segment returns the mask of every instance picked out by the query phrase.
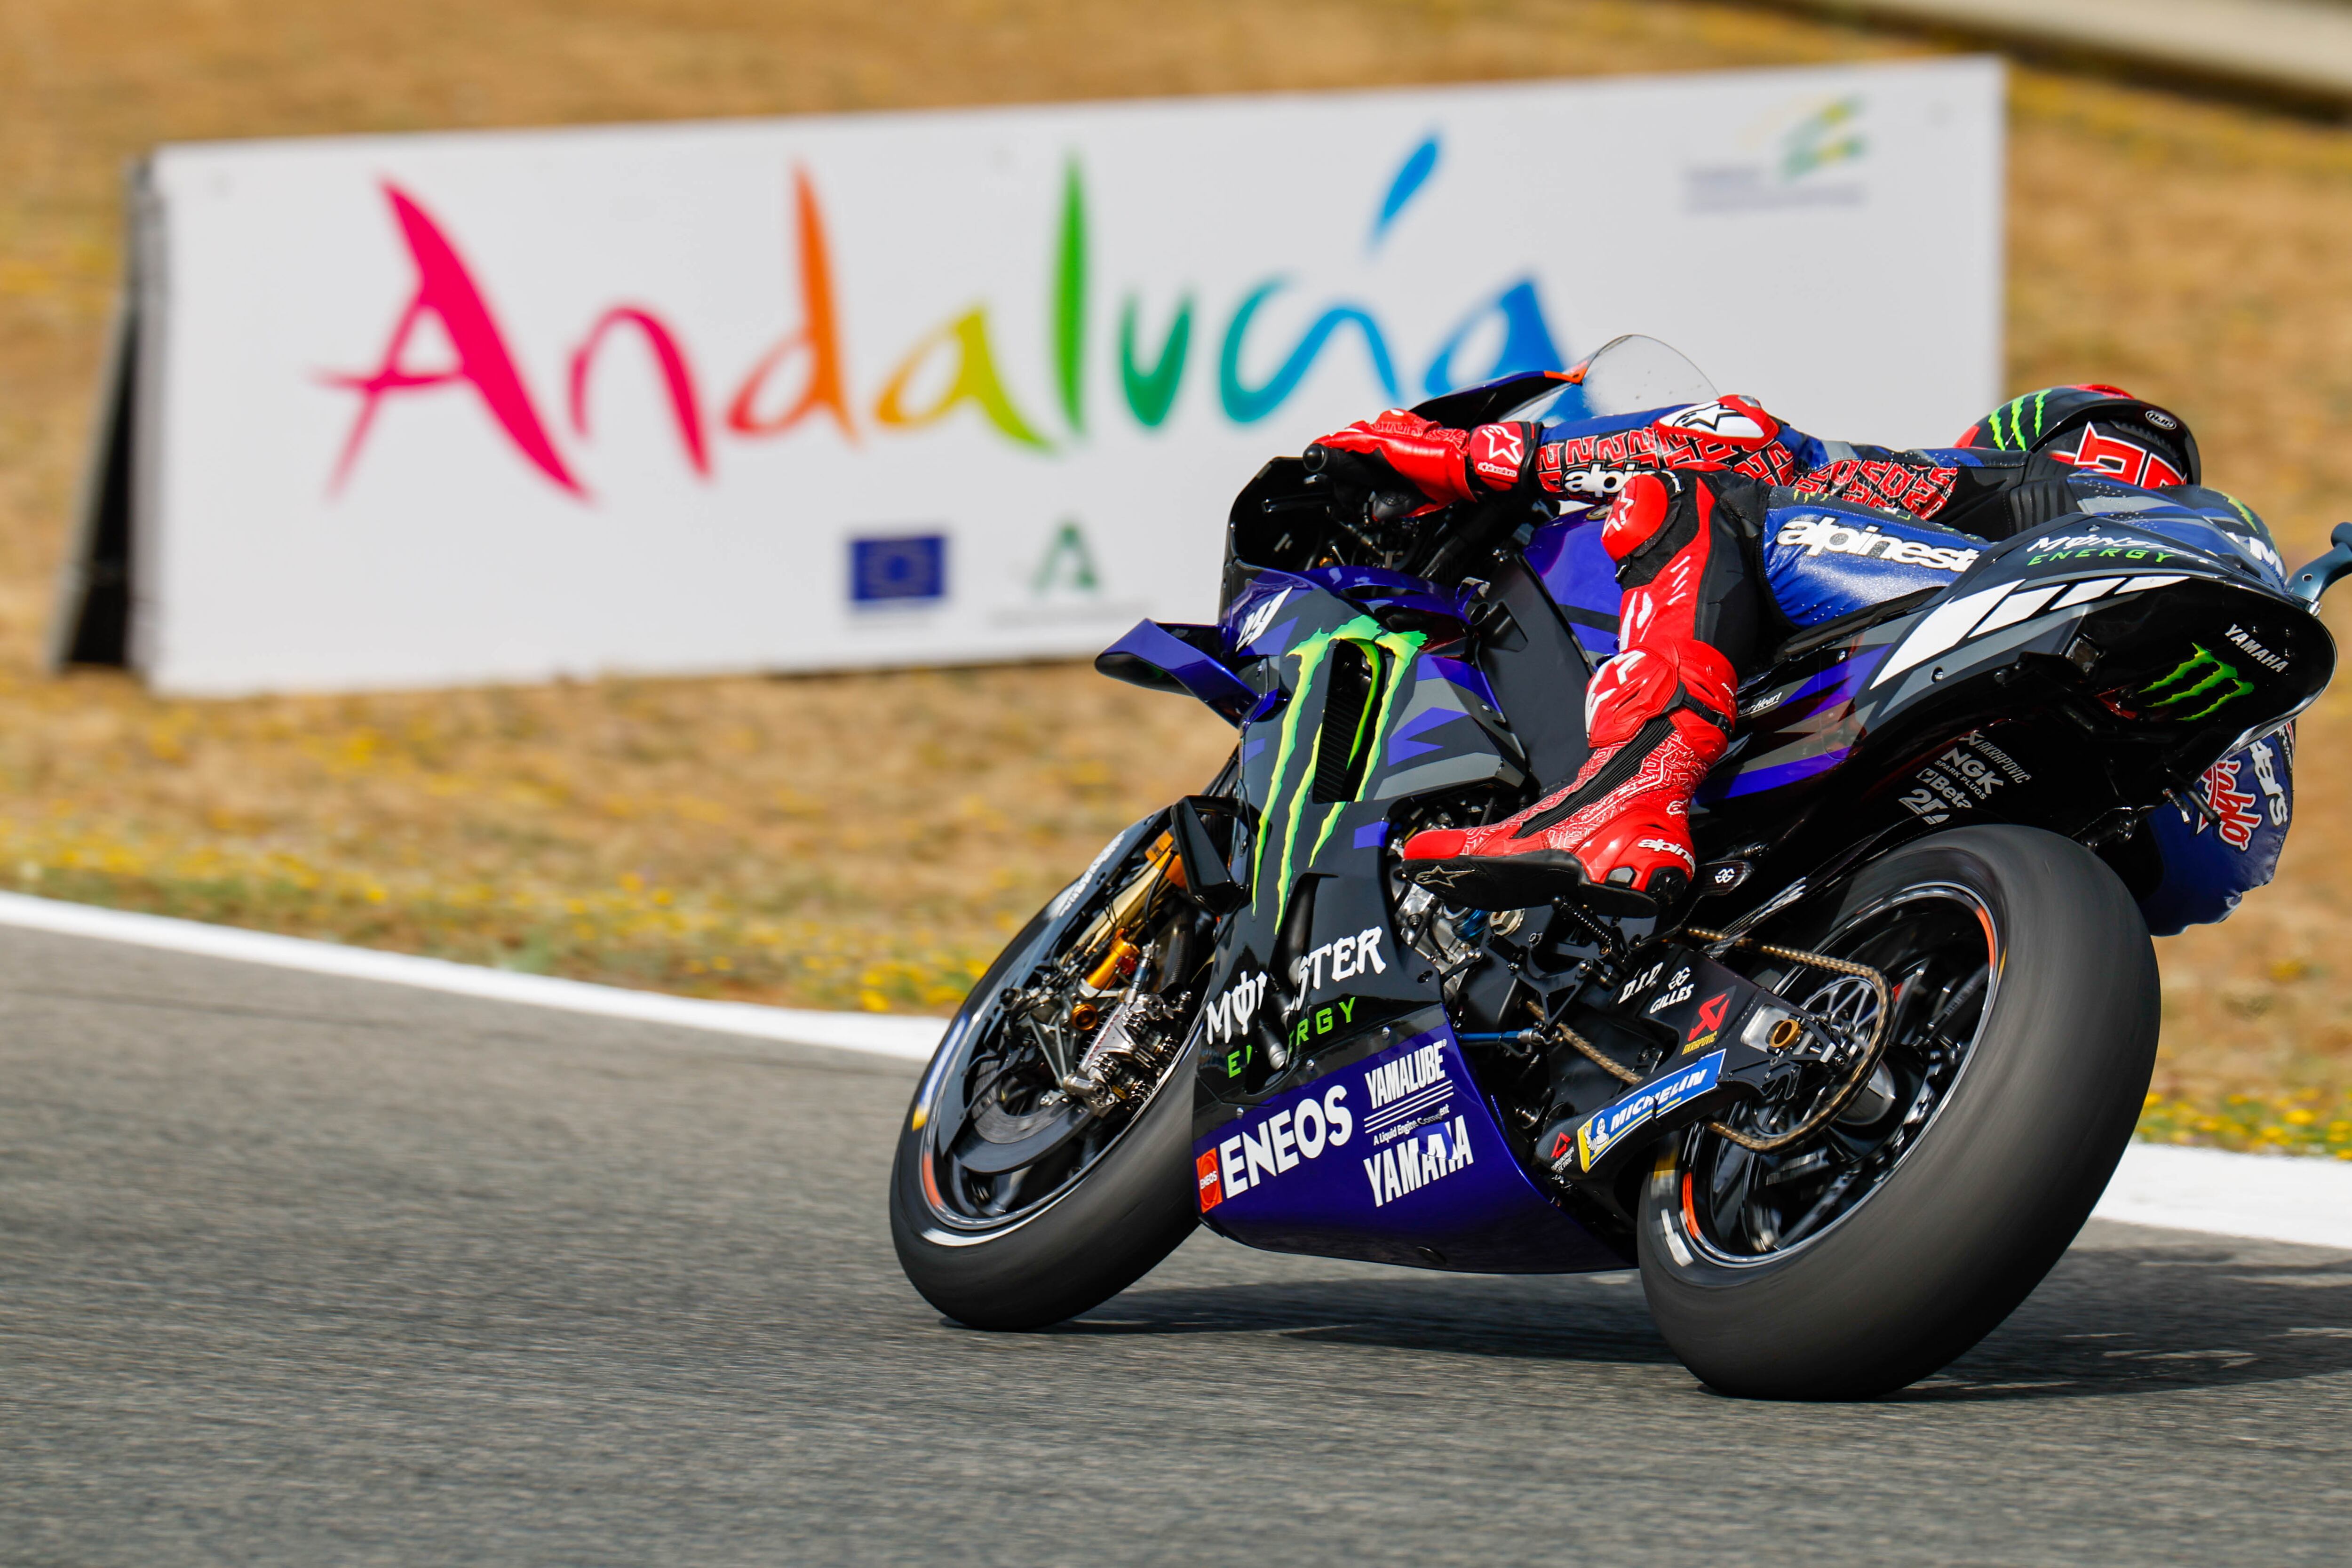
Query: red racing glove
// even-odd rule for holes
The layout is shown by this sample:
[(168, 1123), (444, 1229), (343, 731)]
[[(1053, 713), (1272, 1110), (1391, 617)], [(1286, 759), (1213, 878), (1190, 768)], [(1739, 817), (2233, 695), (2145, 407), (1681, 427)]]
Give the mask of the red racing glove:
[(1528, 479), (1535, 468), (1538, 427), (1531, 423), (1490, 424), (1467, 431), (1445, 427), (1402, 409), (1390, 409), (1370, 421), (1360, 421), (1320, 439), (1318, 446), (1378, 458), (1432, 502), (1449, 504), (1515, 489)]

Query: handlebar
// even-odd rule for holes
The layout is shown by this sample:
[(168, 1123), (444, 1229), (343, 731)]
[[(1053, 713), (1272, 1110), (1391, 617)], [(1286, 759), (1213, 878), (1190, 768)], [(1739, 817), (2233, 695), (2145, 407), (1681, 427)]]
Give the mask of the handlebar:
[(1324, 479), (1342, 491), (1364, 497), (1365, 510), (1373, 522), (1384, 526), (1403, 518), (1427, 505), (1426, 499), (1402, 479), (1392, 468), (1377, 458), (1317, 443), (1309, 445), (1302, 454), (1302, 464), (1309, 478)]
[(1336, 482), (1353, 483), (1363, 489), (1372, 489), (1382, 478), (1393, 479), (1393, 473), (1386, 465), (1361, 454), (1318, 443), (1308, 445), (1302, 454), (1302, 464), (1308, 476), (1328, 479)]

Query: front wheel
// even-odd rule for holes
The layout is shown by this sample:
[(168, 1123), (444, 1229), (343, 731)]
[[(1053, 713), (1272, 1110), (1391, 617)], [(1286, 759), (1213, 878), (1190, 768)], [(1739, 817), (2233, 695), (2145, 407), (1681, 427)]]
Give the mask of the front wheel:
[[(1805, 944), (1881, 971), (1894, 992), (1886, 1053), (1868, 1085), (1824, 1131), (1795, 1147), (1756, 1154), (1700, 1126), (1666, 1144), (1643, 1188), (1638, 1245), (1645, 1295), (1666, 1342), (1698, 1377), (1727, 1394), (1784, 1399), (1865, 1399), (1907, 1385), (1959, 1356), (2005, 1318), (2056, 1263), (2087, 1218), (2129, 1139), (2153, 1068), (2160, 1006), (2157, 966), (2145, 923), (2118, 878), (2081, 845), (2040, 829), (1990, 826), (1943, 833), (1906, 847), (1867, 869)], [(1856, 1002), (1836, 982), (1789, 993), (1819, 1012), (1845, 1013)]]
[(1150, 819), (1128, 833), (1011, 943), (952, 1021), (903, 1123), (891, 1179), (890, 1225), (907, 1278), (941, 1313), (979, 1329), (1028, 1331), (1088, 1310), (1134, 1282), (1182, 1241), (1198, 1221), (1191, 1158), (1191, 1058), (1183, 1049), (1209, 955), (1212, 922), (1170, 886), (1171, 840)]

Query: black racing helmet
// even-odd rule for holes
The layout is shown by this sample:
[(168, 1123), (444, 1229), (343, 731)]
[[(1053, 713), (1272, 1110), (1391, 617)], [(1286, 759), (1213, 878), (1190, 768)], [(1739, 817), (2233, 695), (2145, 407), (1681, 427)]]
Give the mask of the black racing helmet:
[(2091, 384), (2047, 388), (2012, 399), (1969, 428), (1954, 445), (2046, 456), (2060, 462), (2150, 489), (2201, 482), (2201, 466), (2194, 437), (2180, 417), (2116, 386)]

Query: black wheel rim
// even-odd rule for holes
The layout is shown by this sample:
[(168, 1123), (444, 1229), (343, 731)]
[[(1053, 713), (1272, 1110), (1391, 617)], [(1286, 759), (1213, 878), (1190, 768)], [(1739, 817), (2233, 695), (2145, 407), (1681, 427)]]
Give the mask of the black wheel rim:
[[(1049, 937), (1007, 973), (1008, 982), (976, 1005), (923, 1102), (918, 1152), (922, 1194), (932, 1219), (945, 1236), (975, 1241), (1002, 1234), (1036, 1215), (1071, 1191), (1121, 1140), (1176, 1074), (1183, 1054), (1177, 1052), (1140, 1106), (1108, 1118), (1092, 1113), (1064, 1092), (1059, 1079), (1083, 1058), (1091, 1031), (1068, 1026), (1068, 1003), (1076, 981), (1058, 945)], [(1189, 906), (1171, 899), (1152, 920), (1148, 948), (1161, 972), (1149, 990), (1164, 993), (1179, 991), (1202, 944), (1192, 929), (1198, 918)], [(1106, 890), (1057, 929), (1063, 942), (1075, 942), (1097, 907), (1140, 865), (1138, 854), (1099, 885)], [(1040, 991), (1054, 994), (1057, 1012), (1043, 1020), (1006, 1005), (1006, 997)]]
[[(1680, 1236), (1714, 1263), (1735, 1267), (1763, 1265), (1817, 1243), (1864, 1206), (1927, 1134), (1965, 1073), (1998, 993), (2001, 937), (1992, 910), (1974, 890), (1956, 884), (1917, 884), (1853, 913), (1816, 949), (1878, 969), (1888, 979), (1894, 1006), (1885, 1052), (1866, 1089), (1821, 1131), (1787, 1149), (1759, 1154), (1700, 1126), (1685, 1135), (1675, 1174)], [(1786, 994), (1851, 1026), (1868, 1026), (1877, 1006), (1862, 982), (1801, 970), (1778, 976)], [(1801, 1108), (1750, 1107), (1727, 1116), (1726, 1125), (1767, 1135), (1801, 1119)]]

